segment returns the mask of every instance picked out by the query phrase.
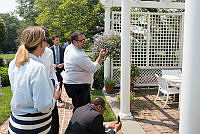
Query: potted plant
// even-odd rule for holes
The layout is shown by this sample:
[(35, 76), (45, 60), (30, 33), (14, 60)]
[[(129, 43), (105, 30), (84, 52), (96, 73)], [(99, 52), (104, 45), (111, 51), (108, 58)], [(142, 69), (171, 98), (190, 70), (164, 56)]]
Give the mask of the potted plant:
[[(139, 67), (135, 66), (137, 65), (131, 64), (130, 77), (130, 90), (133, 91), (134, 83), (136, 80), (136, 76), (137, 78), (140, 74)], [(121, 74), (120, 70), (121, 71), (119, 67), (117, 71), (118, 71), (119, 78), (120, 76), (120, 72)]]
[(136, 76), (137, 78), (140, 74), (139, 68), (135, 65), (133, 64), (131, 64), (130, 77), (130, 81), (131, 81), (130, 85), (130, 89), (132, 92), (134, 87), (134, 83), (136, 80)]
[(113, 93), (114, 86), (117, 84), (117, 81), (109, 78), (106, 78), (104, 81), (104, 86), (106, 90), (106, 93), (111, 94)]
[[(130, 94), (130, 108), (132, 104), (133, 106), (134, 100), (134, 98), (135, 94), (136, 93), (132, 92)], [(117, 97), (117, 101), (120, 105), (120, 96)]]

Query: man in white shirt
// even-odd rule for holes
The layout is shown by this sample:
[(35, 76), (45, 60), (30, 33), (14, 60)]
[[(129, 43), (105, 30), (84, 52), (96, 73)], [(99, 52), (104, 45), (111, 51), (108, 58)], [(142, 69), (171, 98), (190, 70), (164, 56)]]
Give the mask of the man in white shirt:
[(55, 70), (53, 66), (54, 63), (53, 54), (52, 50), (50, 48), (46, 47), (44, 52), (40, 58), (45, 66), (46, 68), (47, 73), (50, 79), (54, 81), (56, 86), (57, 84), (58, 86), (58, 81), (56, 75)]
[[(53, 52), (50, 48), (46, 47), (44, 53), (40, 56), (40, 60), (41, 60), (46, 69), (47, 74), (52, 81), (54, 86), (57, 87), (58, 83), (59, 84), (57, 79), (55, 69), (53, 65), (54, 63)], [(59, 117), (58, 112), (57, 105), (55, 102), (55, 106), (53, 110), (52, 111), (52, 126), (51, 124), (52, 129), (52, 133), (55, 134), (59, 134)], [(41, 27), (45, 30), (45, 36), (48, 40), (49, 36), (49, 32), (45, 27)]]
[(65, 71), (62, 73), (64, 86), (67, 93), (70, 98), (72, 98), (72, 102), (74, 106), (74, 108), (73, 112), (79, 107), (85, 105), (91, 101), (90, 96), (90, 85), (93, 78), (93, 74), (99, 69), (102, 62), (103, 57), (107, 54), (107, 51), (101, 50), (99, 56), (95, 62), (92, 62), (89, 57), (85, 54), (84, 50), (82, 50), (86, 48), (85, 38), (86, 38), (84, 34), (80, 31), (76, 30), (73, 34), (72, 32), (71, 38), (72, 44), (68, 46), (65, 50), (64, 57), (64, 67)]

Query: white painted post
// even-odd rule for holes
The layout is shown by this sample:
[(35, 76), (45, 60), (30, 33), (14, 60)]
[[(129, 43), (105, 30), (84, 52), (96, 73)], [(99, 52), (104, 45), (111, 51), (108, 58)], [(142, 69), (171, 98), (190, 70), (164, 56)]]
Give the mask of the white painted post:
[[(105, 6), (105, 25), (104, 23), (105, 26), (104, 35), (109, 35), (110, 33), (110, 8), (112, 7), (108, 6)], [(110, 57), (106, 57), (108, 58), (104, 61), (104, 78), (110, 78), (111, 77), (110, 74)]]
[(181, 94), (180, 121), (180, 134), (200, 134), (200, 126), (199, 128), (200, 120), (200, 103), (199, 105), (200, 99), (200, 51), (200, 15), (199, 17), (200, 10), (199, 6), (200, 4), (200, 0), (186, 0), (185, 7), (185, 11), (184, 36), (183, 57), (183, 73), (182, 77), (183, 77), (181, 88)]
[(121, 118), (122, 119), (131, 119), (133, 118), (130, 111), (130, 0), (122, 0), (121, 2), (122, 6), (122, 10), (121, 23), (122, 21), (121, 30), (121, 77), (120, 88), (121, 86), (120, 93), (120, 111), (119, 115)]

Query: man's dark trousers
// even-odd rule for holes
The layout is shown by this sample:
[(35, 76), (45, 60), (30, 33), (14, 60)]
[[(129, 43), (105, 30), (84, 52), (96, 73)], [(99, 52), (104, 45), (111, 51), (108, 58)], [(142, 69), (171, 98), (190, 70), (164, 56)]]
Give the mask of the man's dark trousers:
[(72, 97), (72, 103), (74, 107), (73, 112), (79, 107), (83, 106), (89, 103), (90, 103), (91, 99), (90, 98), (90, 84), (64, 84), (65, 89), (67, 94), (71, 99)]

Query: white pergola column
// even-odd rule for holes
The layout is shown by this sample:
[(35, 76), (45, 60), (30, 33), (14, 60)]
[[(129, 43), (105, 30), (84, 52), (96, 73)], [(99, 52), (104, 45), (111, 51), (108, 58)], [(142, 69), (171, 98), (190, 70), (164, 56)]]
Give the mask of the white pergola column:
[(183, 73), (182, 77), (183, 77), (181, 88), (181, 98), (180, 117), (180, 134), (200, 134), (200, 103), (199, 105), (200, 99), (200, 15), (199, 17), (200, 10), (199, 6), (200, 4), (200, 0), (186, 0), (185, 7), (185, 15), (184, 32), (184, 36), (183, 57)]
[[(110, 33), (110, 8), (112, 7), (108, 6), (106, 6), (104, 7), (105, 11), (105, 20), (104, 18), (105, 25), (104, 23), (105, 27), (103, 28), (105, 28), (104, 33), (104, 35), (109, 35)], [(104, 78), (110, 78), (111, 77), (110, 74), (110, 57), (107, 57), (105, 61), (104, 62)]]
[(121, 75), (120, 88), (121, 86), (120, 93), (120, 111), (119, 115), (121, 118), (122, 119), (131, 119), (133, 118), (130, 111), (130, 0), (122, 0), (121, 2), (122, 6), (122, 10), (121, 23), (122, 21), (121, 30)]

